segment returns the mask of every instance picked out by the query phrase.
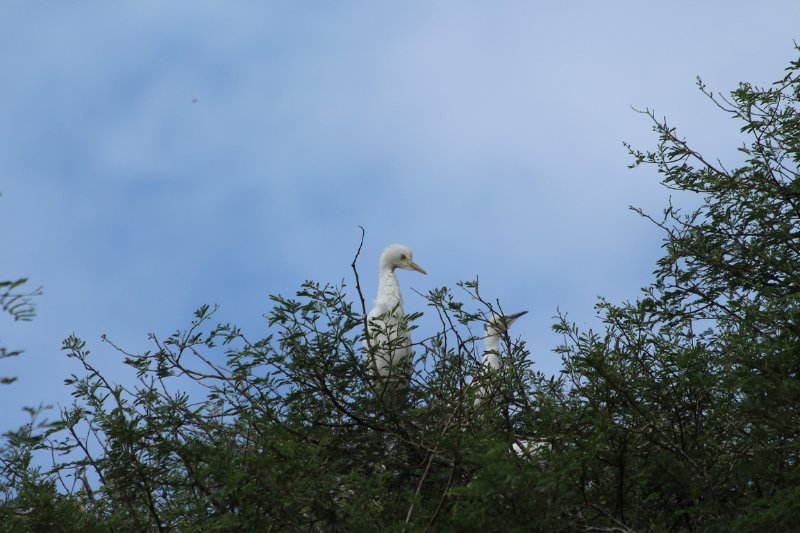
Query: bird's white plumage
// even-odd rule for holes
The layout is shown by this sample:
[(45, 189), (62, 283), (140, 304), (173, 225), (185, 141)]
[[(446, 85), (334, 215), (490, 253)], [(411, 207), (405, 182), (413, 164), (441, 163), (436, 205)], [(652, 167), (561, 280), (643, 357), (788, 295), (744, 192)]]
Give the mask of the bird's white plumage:
[[(498, 371), (502, 365), (502, 355), (500, 349), (500, 336), (507, 333), (509, 325), (528, 312), (524, 311), (510, 315), (494, 315), (486, 322), (484, 341), (484, 356), (482, 364), (480, 380), (490, 378), (491, 373)], [(518, 438), (511, 444), (511, 451), (519, 457), (528, 460), (539, 459), (541, 464), (541, 457), (552, 447), (546, 442), (525, 438)], [(479, 387), (474, 403), (478, 407), (484, 399), (491, 398), (493, 391), (490, 385), (486, 384)]]
[(414, 270), (426, 275), (424, 270), (413, 262), (413, 252), (408, 246), (393, 244), (385, 249), (380, 258), (378, 291), (375, 303), (368, 315), (369, 334), (365, 344), (365, 352), (375, 383), (376, 391), (394, 407), (400, 407), (405, 402), (412, 363), (411, 337), (405, 326), (403, 300), (395, 269)]
[(530, 439), (518, 438), (512, 444), (511, 450), (519, 457), (524, 459), (531, 460), (540, 457), (545, 453), (551, 449), (551, 445), (547, 442), (531, 440)]
[[(489, 378), (491, 373), (500, 369), (502, 365), (501, 359), (500, 342), (500, 336), (506, 332), (511, 324), (528, 311), (524, 311), (510, 315), (503, 315), (495, 314), (486, 322), (484, 341), (484, 356), (481, 370), (482, 374), (479, 378), (485, 380)], [(487, 386), (481, 386), (478, 391), (473, 405), (479, 406), (484, 398), (491, 396), (491, 389)]]

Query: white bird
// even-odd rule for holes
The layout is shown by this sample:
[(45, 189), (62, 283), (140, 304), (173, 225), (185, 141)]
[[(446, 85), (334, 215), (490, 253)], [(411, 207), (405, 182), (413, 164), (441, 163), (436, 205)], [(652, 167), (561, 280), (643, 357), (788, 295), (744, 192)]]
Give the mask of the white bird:
[[(527, 313), (527, 310), (510, 315), (493, 315), (486, 325), (485, 330), (484, 344), (485, 348), (482, 366), (483, 379), (488, 378), (491, 372), (497, 372), (502, 366), (500, 347), (500, 336), (506, 333), (510, 325), (519, 318)], [(550, 443), (524, 438), (518, 438), (512, 443), (511, 451), (521, 458), (531, 460), (538, 457), (551, 448)], [(491, 397), (492, 392), (488, 386), (484, 385), (479, 390), (474, 403), (477, 408), (484, 398)]]
[[(553, 449), (549, 443), (541, 441), (537, 441), (521, 438), (517, 438), (512, 444), (512, 451), (519, 457), (524, 459), (531, 460), (541, 456), (544, 453)], [(540, 464), (543, 464), (540, 459)]]
[(426, 275), (425, 270), (412, 261), (412, 251), (408, 246), (394, 244), (387, 247), (380, 256), (378, 293), (374, 305), (367, 318), (369, 326), (368, 337), (365, 341), (365, 354), (375, 381), (376, 390), (388, 405), (395, 409), (400, 408), (405, 402), (411, 372), (412, 360), (411, 340), (409, 332), (405, 329), (403, 301), (398, 280), (395, 273), (395, 269), (413, 270)]
[[(508, 331), (508, 327), (521, 316), (525, 315), (528, 311), (524, 311), (510, 315), (493, 315), (491, 319), (487, 321), (485, 328), (484, 345), (484, 356), (482, 366), (482, 375), (480, 379), (490, 379), (491, 373), (496, 372), (501, 368), (500, 336)], [(491, 391), (488, 386), (482, 386), (477, 393), (474, 405), (478, 406), (484, 398), (491, 396)]]

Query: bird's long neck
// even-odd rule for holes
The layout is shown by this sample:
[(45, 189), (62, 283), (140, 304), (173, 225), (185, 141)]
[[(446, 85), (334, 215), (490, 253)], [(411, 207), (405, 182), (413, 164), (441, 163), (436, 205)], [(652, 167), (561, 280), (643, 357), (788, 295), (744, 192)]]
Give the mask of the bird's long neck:
[(403, 302), (398, 279), (393, 268), (382, 267), (379, 274), (379, 280), (377, 301), (383, 303), (386, 307), (386, 311), (398, 316), (403, 316)]
[(499, 334), (494, 333), (487, 335), (484, 339), (484, 344), (485, 350), (483, 363), (492, 367), (493, 368), (499, 368), (500, 364)]
[(488, 335), (484, 338), (485, 350), (487, 352), (492, 351), (499, 354), (499, 335), (495, 333)]

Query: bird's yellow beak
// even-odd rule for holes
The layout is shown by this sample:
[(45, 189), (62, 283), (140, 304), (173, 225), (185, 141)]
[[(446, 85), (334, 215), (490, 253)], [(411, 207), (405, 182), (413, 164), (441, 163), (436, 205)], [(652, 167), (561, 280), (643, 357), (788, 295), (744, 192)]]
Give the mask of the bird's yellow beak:
[(405, 257), (404, 261), (407, 265), (410, 268), (422, 274), (427, 275), (427, 272), (422, 268), (418, 265), (409, 259)]

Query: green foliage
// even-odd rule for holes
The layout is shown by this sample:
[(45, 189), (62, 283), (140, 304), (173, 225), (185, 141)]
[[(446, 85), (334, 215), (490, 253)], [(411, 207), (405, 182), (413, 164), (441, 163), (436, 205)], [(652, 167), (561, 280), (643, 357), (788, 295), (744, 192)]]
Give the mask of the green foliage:
[[(20, 320), (27, 321), (32, 320), (35, 315), (35, 306), (32, 298), (41, 294), (41, 288), (28, 292), (20, 291), (21, 287), (28, 281), (26, 277), (11, 281), (0, 281), (0, 309), (12, 317), (15, 321)], [(18, 350), (8, 350), (7, 348), (0, 346), (0, 359), (19, 356), (23, 351)], [(12, 383), (17, 379), (14, 377), (0, 376), (0, 384), (8, 384)]]
[(22, 292), (18, 290), (29, 280), (26, 278), (21, 278), (13, 281), (4, 281), (0, 282), (0, 306), (4, 312), (9, 314), (16, 320), (21, 320), (26, 321), (31, 320), (35, 315), (35, 306), (31, 298), (41, 294), (41, 288), (37, 289), (31, 292)]
[[(424, 339), (419, 328), (407, 408), (386, 408), (363, 361), (366, 315), (357, 275), (354, 295), (343, 286), (305, 283), (293, 298), (273, 296), (264, 337), (254, 341), (230, 324), (213, 325), (214, 308), (201, 307), (189, 328), (162, 339), (151, 336), (152, 350), (132, 355), (109, 343), (138, 374), (129, 388), (111, 382), (96, 369), (83, 341), (70, 336), (63, 348), (81, 369), (66, 380), (73, 387), (74, 403), (62, 409), (61, 422), (9, 434), (3, 457), (1, 520), (6, 530), (65, 529), (129, 531), (578, 531), (734, 531), (791, 530), (800, 507), (800, 410), (800, 118), (800, 61), (792, 63), (783, 79), (766, 90), (743, 84), (726, 99), (699, 87), (752, 138), (741, 150), (745, 161), (733, 171), (693, 150), (670, 126), (646, 110), (660, 139), (654, 152), (631, 150), (635, 165), (653, 165), (669, 188), (697, 193), (700, 207), (686, 214), (670, 204), (659, 219), (638, 211), (665, 230), (664, 257), (658, 262), (654, 280), (636, 300), (617, 304), (601, 299), (596, 306), (600, 331), (582, 331), (561, 314), (554, 327), (565, 339), (556, 350), (563, 359), (563, 374), (549, 378), (536, 371), (524, 343), (504, 334), (502, 368), (493, 372), (483, 367), (481, 339), (487, 317), (502, 310), (482, 297), (477, 281), (462, 283), (458, 293), (442, 287), (427, 294), (428, 313), (441, 327)], [(32, 467), (32, 456), (51, 452), (54, 466), (43, 472)], [(415, 329), (422, 314), (407, 315), (404, 327)], [(479, 389), (492, 393), (475, 402)]]
[[(63, 348), (84, 370), (68, 379), (76, 401), (61, 412), (62, 424), (46, 434), (33, 448), (54, 450), (66, 459), (43, 477), (79, 480), (68, 493), (94, 521), (124, 530), (372, 530), (422, 528), (448, 519), (456, 502), (471, 496), (456, 491), (470, 482), (484, 461), (483, 450), (492, 449), (506, 461), (511, 442), (520, 435), (534, 434), (537, 421), (532, 414), (546, 383), (554, 392), (562, 389), (531, 370), (524, 343), (504, 339), (510, 353), (507, 370), (487, 377), (504, 391), (503, 398), (474, 407), (475, 389), (465, 378), (481, 368), (470, 324), (483, 328), (480, 312), (466, 313), (447, 289), (435, 290), (428, 299), (447, 327), (419, 344), (408, 409), (401, 413), (386, 410), (373, 389), (360, 353), (365, 330), (362, 314), (353, 310), (341, 287), (306, 283), (293, 299), (273, 296), (274, 307), (267, 319), (275, 334), (254, 342), (230, 325), (210, 326), (215, 309), (199, 308), (191, 327), (162, 340), (152, 337), (154, 350), (143, 354), (125, 354), (127, 364), (136, 369), (139, 381), (132, 389), (111, 383), (95, 368), (82, 340), (70, 336)], [(16, 483), (20, 502), (29, 487)]]

